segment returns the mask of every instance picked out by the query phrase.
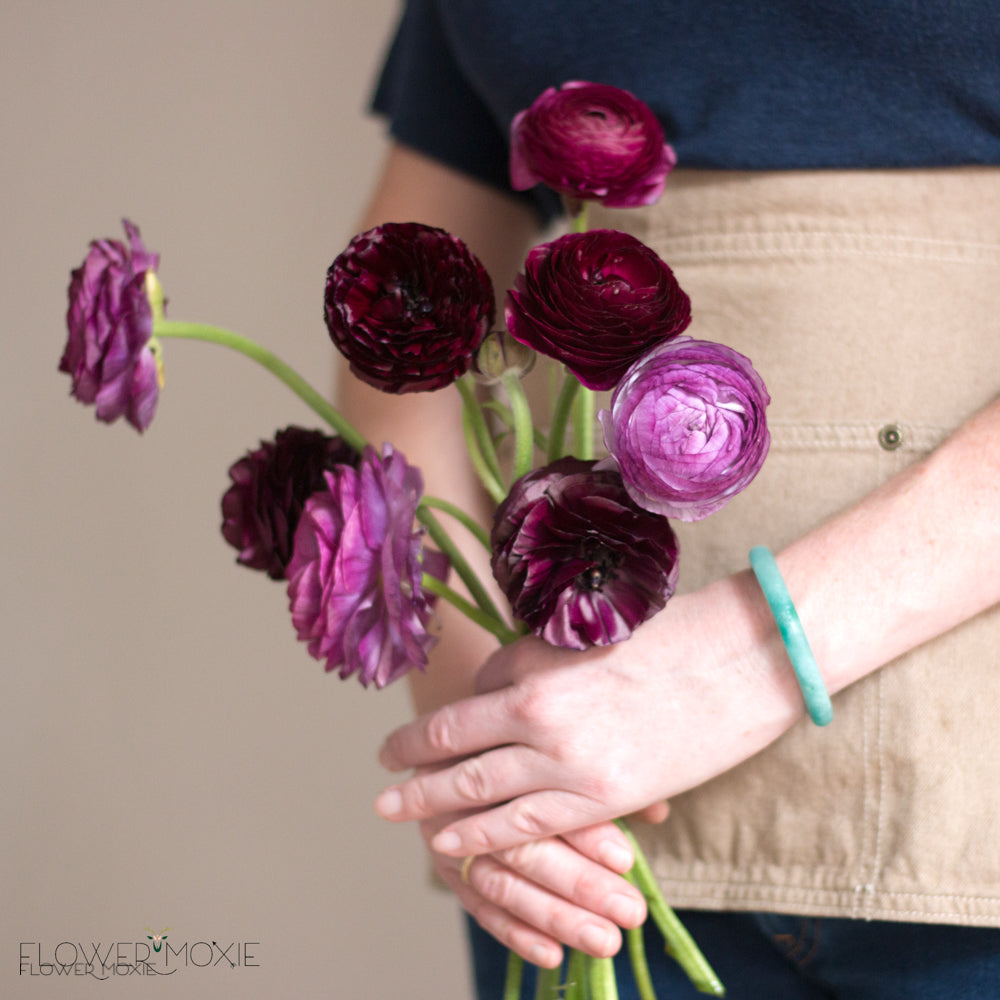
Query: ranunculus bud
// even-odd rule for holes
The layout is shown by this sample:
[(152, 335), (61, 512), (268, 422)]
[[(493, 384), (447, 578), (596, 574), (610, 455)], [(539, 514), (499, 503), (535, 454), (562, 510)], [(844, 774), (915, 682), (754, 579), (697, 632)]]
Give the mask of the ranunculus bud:
[(479, 345), (492, 326), (496, 306), (491, 281), (483, 265), (461, 240), (440, 229), (414, 223), (389, 223), (356, 236), (327, 270), (324, 314), (331, 339), (348, 360), (352, 372), (365, 382), (385, 392), (398, 393), (435, 390), (450, 384), (467, 371)]
[(384, 686), (415, 667), (424, 668), (428, 651), (437, 640), (428, 629), (435, 597), (423, 589), (422, 576), (424, 572), (444, 581), (448, 571), (448, 559), (441, 553), (422, 547), (422, 531), (414, 529), (414, 516), (424, 486), (419, 470), (407, 464), (403, 455), (384, 444), (381, 456), (370, 446), (365, 448), (358, 469), (343, 465), (324, 475), (329, 489), (314, 493), (306, 503), (295, 537), (294, 552), (286, 573), (293, 624), (313, 658), (326, 661), (327, 671), (339, 668), (342, 679), (357, 672), (362, 685)]
[(613, 230), (594, 230), (579, 234), (569, 234), (534, 248), (526, 258), (525, 269), (507, 295), (505, 314), (507, 327), (512, 336), (543, 354), (560, 360), (588, 389), (611, 389), (634, 362), (656, 345), (682, 332), (691, 321), (691, 304), (668, 265), (651, 249), (629, 234)]
[(292, 555), (294, 535), (305, 503), (313, 493), (328, 489), (324, 474), (343, 464), (356, 467), (361, 455), (340, 438), (318, 431), (292, 426), (276, 433), (274, 442), (262, 442), (259, 448), (248, 453), (229, 468), (232, 484), (222, 498), (222, 535), (239, 553), (237, 561), (247, 567), (265, 572), (273, 580), (283, 580)]
[(753, 480), (767, 456), (770, 440), (764, 411), (771, 400), (762, 379), (745, 356), (722, 344), (679, 337), (656, 348), (633, 366), (614, 392), (609, 409), (598, 414), (603, 427), (605, 444), (618, 465), (627, 490), (636, 503), (651, 511), (685, 521), (696, 521), (718, 511)]
[(664, 140), (663, 128), (648, 106), (626, 90), (606, 85), (574, 81), (546, 90), (529, 108), (518, 113), (511, 124), (510, 180), (515, 190), (525, 190), (541, 182), (571, 199), (596, 200), (610, 207), (631, 207), (652, 204), (662, 192), (668, 174), (676, 164), (676, 154)]
[(534, 366), (536, 359), (535, 351), (514, 339), (505, 331), (495, 331), (488, 336), (479, 347), (474, 364), (474, 369), (478, 380), (485, 385), (497, 384), (507, 372), (512, 372), (519, 378), (528, 374)]
[(549, 643), (566, 648), (580, 649), (623, 641), (640, 624), (662, 608), (675, 589), (678, 572), (678, 543), (668, 521), (637, 506), (629, 497), (615, 468), (597, 470), (594, 463), (565, 457), (518, 480), (496, 513), (491, 537), (493, 574), (510, 602), (514, 615)]
[(146, 272), (158, 266), (159, 256), (146, 250), (137, 227), (123, 219), (129, 245), (110, 239), (92, 241), (84, 263), (72, 272), (68, 291), (69, 303), (67, 314), (68, 339), (58, 369), (72, 376), (71, 394), (82, 402), (96, 405), (96, 416), (109, 423), (122, 416), (142, 433), (154, 417), (159, 391), (157, 363), (150, 345), (154, 319), (146, 288)]

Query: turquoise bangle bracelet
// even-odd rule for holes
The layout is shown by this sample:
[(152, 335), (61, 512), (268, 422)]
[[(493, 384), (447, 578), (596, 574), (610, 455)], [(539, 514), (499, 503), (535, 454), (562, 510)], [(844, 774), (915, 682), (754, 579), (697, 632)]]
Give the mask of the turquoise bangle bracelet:
[(749, 553), (750, 564), (777, 625), (804, 699), (808, 715), (817, 726), (824, 726), (830, 723), (833, 717), (832, 705), (816, 661), (787, 588), (770, 550), (763, 546), (755, 546)]

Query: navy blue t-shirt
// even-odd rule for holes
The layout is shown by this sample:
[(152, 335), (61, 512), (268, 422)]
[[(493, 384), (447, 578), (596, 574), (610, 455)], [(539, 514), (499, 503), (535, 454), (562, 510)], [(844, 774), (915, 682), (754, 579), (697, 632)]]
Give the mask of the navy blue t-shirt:
[[(921, 167), (1000, 163), (1000, 4), (995, 0), (670, 0), (665, 2), (573, 0), (409, 0), (379, 81), (372, 106), (388, 117), (392, 134), (403, 143), (489, 183), (507, 189), (508, 128), (514, 115), (546, 88), (573, 79), (623, 86), (648, 103), (659, 117), (683, 167), (729, 169)], [(558, 209), (552, 194), (537, 189), (533, 194), (546, 217)]]

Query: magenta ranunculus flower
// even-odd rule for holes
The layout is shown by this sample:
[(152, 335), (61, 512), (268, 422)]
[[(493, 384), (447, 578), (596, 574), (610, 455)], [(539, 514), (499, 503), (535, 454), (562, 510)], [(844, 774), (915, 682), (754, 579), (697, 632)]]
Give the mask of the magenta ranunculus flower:
[(237, 563), (262, 571), (275, 580), (284, 580), (293, 549), (294, 535), (305, 503), (311, 494), (328, 489), (324, 474), (343, 464), (356, 467), (361, 455), (338, 436), (331, 436), (320, 431), (291, 426), (277, 432), (273, 441), (262, 441), (259, 448), (247, 453), (227, 470), (232, 483), (220, 500), (223, 519), (221, 529), (224, 539), (239, 552)]
[(579, 234), (569, 234), (533, 249), (506, 300), (505, 317), (509, 333), (517, 340), (565, 364), (586, 387), (601, 390), (612, 388), (634, 362), (656, 345), (682, 332), (691, 321), (691, 304), (668, 265), (651, 249), (629, 234), (613, 230), (594, 230)]
[(348, 360), (352, 372), (365, 382), (385, 392), (398, 393), (435, 390), (449, 385), (468, 370), (478, 347), (492, 326), (495, 310), (492, 283), (483, 265), (461, 240), (440, 229), (414, 223), (389, 223), (356, 236), (327, 270), (324, 314), (331, 339)]
[(529, 108), (518, 113), (511, 124), (510, 180), (515, 190), (524, 190), (542, 182), (563, 195), (581, 200), (597, 200), (610, 207), (631, 207), (651, 204), (661, 195), (668, 174), (676, 164), (676, 154), (665, 141), (661, 124), (646, 104), (627, 91), (613, 86), (574, 81), (546, 90)]
[(123, 219), (128, 245), (112, 239), (94, 240), (82, 265), (71, 273), (67, 316), (68, 338), (58, 369), (71, 375), (71, 394), (82, 402), (96, 405), (96, 416), (108, 423), (122, 416), (141, 433), (153, 419), (159, 392), (157, 363), (149, 343), (154, 321), (146, 290), (146, 272), (157, 268), (159, 256), (146, 250), (137, 227)]
[(293, 555), (287, 569), (291, 614), (299, 639), (308, 643), (309, 654), (326, 662), (326, 670), (339, 669), (341, 678), (357, 673), (362, 684), (382, 687), (414, 668), (424, 668), (428, 651), (437, 639), (428, 631), (434, 600), (422, 587), (422, 572), (445, 580), (449, 560), (441, 553), (422, 547), (422, 531), (414, 528), (414, 516), (424, 486), (419, 470), (408, 465), (401, 453), (384, 444), (381, 456), (371, 446), (365, 447), (358, 469), (343, 465), (324, 475), (329, 489), (313, 494), (305, 505), (295, 536)]
[(630, 369), (612, 396), (610, 409), (599, 412), (606, 447), (617, 463), (630, 497), (647, 510), (686, 521), (696, 521), (718, 511), (753, 480), (767, 456), (770, 440), (764, 411), (771, 400), (763, 381), (746, 357), (725, 345), (683, 336), (659, 346)]
[(510, 601), (514, 615), (549, 643), (576, 650), (623, 641), (640, 624), (662, 608), (675, 589), (678, 572), (678, 542), (668, 521), (637, 506), (628, 495), (616, 469), (596, 469), (595, 463), (566, 457), (521, 477), (496, 512), (491, 538), (493, 575)]

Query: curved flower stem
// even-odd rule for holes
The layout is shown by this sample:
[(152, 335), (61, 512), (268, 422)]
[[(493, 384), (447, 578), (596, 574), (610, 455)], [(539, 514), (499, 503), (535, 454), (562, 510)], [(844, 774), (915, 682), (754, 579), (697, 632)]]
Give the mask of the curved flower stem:
[(198, 340), (218, 344), (233, 349), (256, 361), (275, 375), (337, 432), (344, 441), (359, 451), (363, 449), (367, 442), (363, 436), (315, 389), (300, 375), (274, 354), (251, 340), (233, 332), (209, 325), (163, 320), (154, 321), (153, 336), (157, 337)]
[(468, 455), (481, 482), (495, 503), (501, 503), (506, 495), (506, 491), (501, 481), (499, 474), (494, 474), (482, 453), (479, 442), (470, 413), (467, 408), (463, 408), (462, 415), (462, 426)]
[(570, 228), (573, 233), (582, 233), (587, 231), (589, 220), (589, 201), (582, 201), (577, 212), (571, 215), (571, 223)]
[(641, 927), (630, 928), (625, 931), (627, 946), (640, 1000), (657, 1000), (650, 974), (646, 957), (643, 936), (643, 928)]
[(594, 453), (594, 443), (595, 400), (593, 391), (582, 386), (579, 391), (574, 401), (573, 411), (574, 425), (574, 447), (573, 452), (576, 457), (585, 460), (592, 460)]
[(503, 1000), (519, 1000), (521, 991), (521, 985), (523, 970), (523, 959), (513, 951), (509, 951), (506, 970)]
[(616, 977), (612, 958), (602, 958), (588, 957), (588, 977), (591, 1000), (619, 1000)]
[[(452, 566), (469, 591), (479, 608), (495, 621), (504, 622), (503, 617), (477, 575), (428, 506), (420, 505), (417, 510), (416, 517), (426, 528), (431, 538), (441, 551), (449, 557)], [(511, 637), (517, 638), (514, 632), (510, 632)], [(508, 637), (507, 642), (514, 640)]]
[(485, 419), (482, 407), (476, 396), (474, 383), (467, 374), (455, 383), (461, 395), (463, 404), (463, 420), (467, 419), (474, 433), (480, 454), (495, 481), (502, 483), (503, 478), (499, 460), (491, 433)]
[(450, 502), (434, 496), (424, 495), (420, 502), (421, 506), (438, 510), (448, 514), (457, 520), (472, 534), (480, 541), (487, 551), (491, 550), (490, 536), (487, 530), (463, 510)]
[(515, 443), (515, 451), (512, 480), (516, 481), (530, 471), (532, 466), (534, 447), (533, 427), (530, 407), (520, 379), (515, 372), (508, 371), (503, 374), (503, 384), (509, 398), (514, 421)]
[[(509, 428), (514, 428), (514, 417), (510, 407), (506, 406), (498, 400), (492, 399), (483, 403), (483, 408), (492, 412)], [(544, 454), (548, 452), (548, 437), (536, 426), (533, 430), (534, 447)]]
[(725, 996), (725, 990), (720, 980), (688, 932), (674, 912), (665, 901), (642, 850), (624, 821), (616, 820), (617, 824), (629, 840), (635, 855), (635, 863), (629, 874), (646, 899), (650, 916), (656, 923), (664, 937), (667, 951), (682, 967), (692, 983), (699, 992), (715, 996)]
[(518, 634), (509, 629), (504, 622), (488, 614), (456, 592), (446, 584), (430, 574), (424, 573), (422, 577), (422, 584), (423, 588), (446, 600), (477, 624), (490, 632), (504, 645), (508, 644), (518, 638)]
[(580, 383), (573, 374), (567, 371), (554, 408), (549, 436), (548, 461), (554, 461), (564, 455), (565, 432), (574, 400), (581, 387)]

